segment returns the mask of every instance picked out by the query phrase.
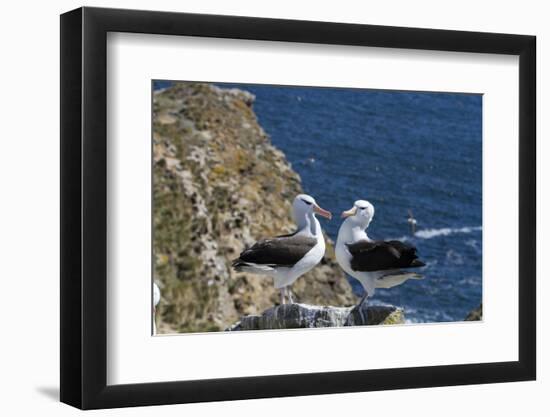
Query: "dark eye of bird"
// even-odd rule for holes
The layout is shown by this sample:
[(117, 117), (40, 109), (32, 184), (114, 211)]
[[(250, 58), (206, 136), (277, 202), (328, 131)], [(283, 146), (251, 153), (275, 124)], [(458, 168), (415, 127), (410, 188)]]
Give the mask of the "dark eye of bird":
[(308, 205), (311, 205), (312, 203), (313, 202), (309, 202), (307, 201), (302, 199), (302, 201)]

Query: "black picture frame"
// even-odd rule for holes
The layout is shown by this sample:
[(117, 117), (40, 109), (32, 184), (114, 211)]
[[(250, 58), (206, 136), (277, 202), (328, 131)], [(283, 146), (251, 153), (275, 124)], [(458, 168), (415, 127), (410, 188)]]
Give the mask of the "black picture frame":
[[(61, 353), (61, 401), (79, 408), (87, 409), (291, 396), (532, 380), (536, 378), (536, 241), (536, 40), (533, 36), (272, 19), (96, 8), (84, 7), (61, 15)], [(266, 376), (108, 386), (106, 382), (107, 368), (107, 284), (107, 182), (106, 41), (108, 32), (122, 32), (278, 41), (515, 55), (519, 58), (519, 361), (508, 362)]]

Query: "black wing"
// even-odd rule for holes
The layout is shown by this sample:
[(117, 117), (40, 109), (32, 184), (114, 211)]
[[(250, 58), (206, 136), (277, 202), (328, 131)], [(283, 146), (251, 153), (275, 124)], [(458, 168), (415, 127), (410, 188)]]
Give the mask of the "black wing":
[(363, 240), (352, 244), (347, 244), (348, 250), (352, 256), (351, 261), (351, 268), (356, 271), (363, 271), (367, 272), (394, 269), (417, 267), (426, 265), (419, 260), (416, 252), (416, 248), (399, 241), (369, 241)]
[(263, 265), (280, 266), (292, 266), (300, 260), (316, 245), (317, 241), (315, 238), (308, 237), (292, 234), (259, 241), (251, 247), (240, 254), (239, 258), (233, 262), (233, 266), (238, 266), (242, 262), (259, 264)]

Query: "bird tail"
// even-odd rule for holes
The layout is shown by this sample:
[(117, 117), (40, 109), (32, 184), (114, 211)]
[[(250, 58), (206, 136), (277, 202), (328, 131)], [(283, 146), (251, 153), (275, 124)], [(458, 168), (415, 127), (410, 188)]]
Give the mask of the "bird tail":
[(426, 265), (426, 264), (418, 259), (414, 259), (411, 263), (410, 266), (413, 267), (422, 267)]
[(265, 265), (246, 262), (239, 259), (235, 259), (232, 263), (233, 269), (238, 272), (248, 272), (265, 275), (271, 275), (274, 270), (274, 265)]
[(232, 267), (235, 271), (240, 272), (244, 269), (243, 268), (247, 266), (248, 264), (240, 259), (241, 258), (236, 258), (238, 259), (233, 260), (231, 266), (232, 264)]
[(376, 283), (376, 288), (391, 288), (395, 286), (403, 284), (406, 281), (410, 279), (415, 279), (419, 280), (424, 278), (424, 276), (418, 273), (411, 272), (407, 271), (397, 270), (398, 271), (393, 271), (379, 278)]

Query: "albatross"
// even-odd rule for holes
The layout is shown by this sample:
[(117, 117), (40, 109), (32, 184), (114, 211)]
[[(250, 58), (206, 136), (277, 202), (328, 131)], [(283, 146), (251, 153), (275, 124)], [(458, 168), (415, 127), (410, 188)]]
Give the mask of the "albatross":
[(374, 207), (370, 202), (363, 200), (357, 200), (351, 209), (343, 212), (342, 216), (345, 220), (340, 227), (338, 234), (335, 252), (337, 261), (345, 272), (360, 281), (364, 289), (365, 293), (359, 304), (360, 307), (367, 298), (373, 296), (376, 288), (390, 288), (401, 284), (410, 279), (422, 279), (420, 274), (412, 272), (407, 269), (425, 266), (423, 262), (418, 259), (416, 247), (397, 240), (383, 241), (376, 241), (369, 238), (366, 231), (374, 215)]
[(331, 220), (332, 215), (329, 211), (322, 209), (310, 195), (300, 194), (293, 200), (293, 216), (298, 228), (294, 233), (261, 240), (242, 252), (239, 257), (233, 261), (232, 266), (237, 271), (248, 272), (273, 277), (274, 287), (280, 291), (281, 304), (285, 304), (285, 294), (288, 298), (289, 302), (293, 303), (292, 295), (288, 287), (302, 275), (309, 271), (321, 261), (325, 252), (325, 242), (321, 227), (316, 215), (317, 214)]

